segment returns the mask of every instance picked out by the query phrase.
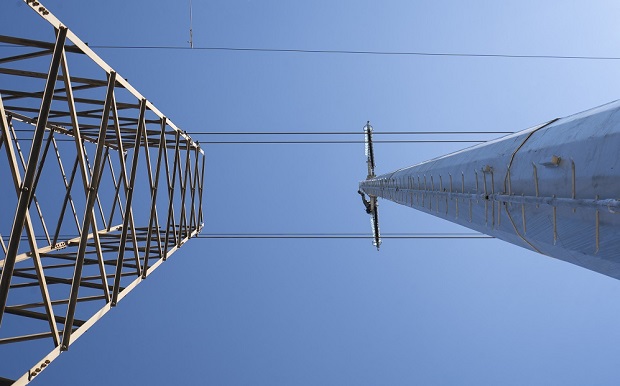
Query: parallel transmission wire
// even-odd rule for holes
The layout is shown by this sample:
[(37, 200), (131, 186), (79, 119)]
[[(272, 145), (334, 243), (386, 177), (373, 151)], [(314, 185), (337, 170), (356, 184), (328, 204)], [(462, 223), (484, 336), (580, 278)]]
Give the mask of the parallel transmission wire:
[[(195, 238), (204, 239), (324, 239), (372, 239), (375, 237), (370, 234), (200, 234)], [(490, 239), (495, 237), (482, 234), (453, 234), (440, 233), (436, 234), (382, 234), (381, 239)]]
[[(364, 133), (353, 131), (327, 132), (294, 132), (290, 131), (284, 132), (210, 132), (203, 131), (190, 133), (194, 139), (199, 140), (204, 144), (209, 145), (252, 144), (358, 144), (366, 143), (362, 140), (253, 140), (214, 140), (197, 138), (200, 136), (245, 136), (249, 137), (256, 136), (272, 136), (276, 137), (281, 136), (330, 136), (355, 135), (360, 136)], [(453, 136), (479, 134), (511, 134), (514, 132), (504, 131), (440, 131), (436, 132), (428, 131), (408, 131), (404, 132), (391, 131), (387, 132), (375, 132), (374, 135), (448, 135)], [(486, 139), (401, 139), (390, 140), (376, 139), (372, 142), (379, 143), (479, 143), (486, 142)], [(74, 142), (70, 139), (56, 139), (60, 142)], [(23, 129), (19, 129), (18, 132), (28, 132), (31, 130)], [(29, 138), (22, 138), (21, 141), (29, 141)]]
[[(336, 135), (354, 135), (363, 136), (363, 131), (324, 131), (320, 132), (316, 131), (260, 131), (256, 132), (242, 131), (220, 132), (194, 131), (189, 134), (196, 135), (252, 135)], [(383, 132), (379, 131), (373, 131), (373, 136), (380, 135), (461, 135), (484, 134), (512, 134), (512, 131), (387, 131)], [(16, 132), (31, 132), (34, 130), (22, 129), (15, 129)]]
[(243, 47), (221, 46), (209, 46), (197, 47), (154, 45), (90, 45), (91, 48), (102, 49), (141, 49), (156, 50), (192, 50), (215, 51), (259, 52), (284, 53), (323, 54), (366, 55), (399, 56), (419, 56), (444, 57), (496, 58), (523, 59), (541, 59), (586, 60), (620, 60), (619, 56), (599, 56), (577, 55), (545, 55), (523, 54), (509, 54), (442, 52), (412, 51), (394, 51), (372, 50), (339, 50), (317, 49), (286, 49), (262, 47)]
[[(193, 237), (200, 239), (372, 239), (374, 235), (365, 233), (204, 233)], [(494, 237), (479, 233), (461, 233), (440, 232), (436, 233), (385, 233), (380, 236), (386, 239), (490, 239)], [(58, 236), (63, 239), (72, 239), (80, 236), (76, 234), (63, 234)], [(40, 235), (36, 236), (36, 241), (47, 241), (46, 237)], [(22, 236), (20, 240), (28, 240), (28, 236)]]
[[(355, 50), (282, 48), (258, 47), (211, 46), (207, 46), (197, 47), (193, 45), (193, 35), (190, 46), (152, 45), (127, 45), (95, 44), (89, 45), (90, 48), (101, 49), (142, 50), (178, 50), (211, 51), (251, 52), (274, 53), (326, 54), (337, 55), (364, 55), (397, 56), (450, 57), (475, 58), (482, 58), (527, 59), (577, 60), (613, 61), (620, 60), (620, 56), (563, 55), (541, 54), (482, 53), (448, 52), (416, 51), (397, 51), (375, 50)], [(1, 48), (28, 48), (24, 46), (8, 44), (0, 44)]]

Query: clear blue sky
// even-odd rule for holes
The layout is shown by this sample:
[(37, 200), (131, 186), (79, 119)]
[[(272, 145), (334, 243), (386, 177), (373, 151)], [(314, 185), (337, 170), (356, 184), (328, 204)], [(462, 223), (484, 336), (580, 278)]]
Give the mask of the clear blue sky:
[[(32, 385), (188, 384), (233, 385), (617, 385), (620, 358), (620, 281), (495, 240), (386, 240), (378, 253), (368, 240), (192, 240), (48, 368)], [(359, 131), (368, 119), (377, 131), (442, 130), (516, 131), (619, 98), (620, 61), (381, 56), (167, 50), (95, 50), (184, 131)], [(204, 46), (560, 55), (620, 56), (619, 3), (612, 1), (581, 2), (573, 1), (310, 1), (194, 0), (194, 45)], [(358, 181), (366, 176), (363, 145), (206, 145), (205, 233), (329, 233), (370, 232), (369, 221), (356, 192)], [(188, 2), (47, 0), (43, 3), (83, 40), (93, 45), (188, 45)], [(463, 232), (462, 228), (390, 202), (381, 201), (382, 232)], [(459, 144), (380, 144), (375, 147), (378, 172), (386, 172), (462, 148)], [(35, 17), (20, 0), (9, 0), (1, 7), (0, 34), (29, 37), (30, 29), (19, 18)]]

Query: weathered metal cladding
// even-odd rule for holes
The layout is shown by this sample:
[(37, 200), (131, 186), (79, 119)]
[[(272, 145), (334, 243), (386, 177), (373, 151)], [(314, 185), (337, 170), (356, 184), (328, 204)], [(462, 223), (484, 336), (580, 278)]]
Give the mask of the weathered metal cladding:
[(359, 188), (367, 194), (384, 198), (420, 210), (512, 243), (583, 267), (616, 278), (620, 278), (620, 213), (620, 158), (617, 150), (620, 144), (620, 100), (587, 111), (553, 121), (510, 135), (361, 182)]

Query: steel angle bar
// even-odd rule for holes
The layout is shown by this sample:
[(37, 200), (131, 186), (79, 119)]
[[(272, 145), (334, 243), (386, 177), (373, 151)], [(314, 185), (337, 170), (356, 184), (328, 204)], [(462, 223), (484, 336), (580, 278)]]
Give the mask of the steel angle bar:
[[(90, 170), (87, 164), (88, 162), (84, 144), (81, 135), (79, 121), (77, 116), (72, 87), (72, 78), (69, 71), (68, 63), (66, 54), (63, 49), (61, 60), (61, 64), (65, 88), (65, 94), (67, 97), (67, 105), (73, 125), (73, 130), (78, 163), (82, 178), (85, 193), (88, 201), (91, 192), (93, 180), (91, 176), (89, 183)], [(103, 253), (99, 241), (99, 234), (93, 208), (91, 208), (92, 213), (92, 220), (87, 221), (91, 227), (97, 255), (102, 282), (106, 298), (109, 300), (109, 292), (107, 289), (107, 281), (105, 277), (105, 268), (103, 262)], [(110, 109), (110, 105), (113, 101), (113, 90), (115, 85), (116, 73), (112, 72), (109, 76), (108, 81), (108, 87), (104, 104), (104, 108), (103, 115), (109, 114)], [(100, 133), (107, 131), (108, 120), (106, 116), (101, 122)], [(95, 190), (95, 198), (98, 202), (98, 183)], [(82, 233), (87, 233), (88, 228), (78, 227)], [(100, 142), (96, 148), (99, 155), (99, 148), (104, 144)], [(85, 211), (85, 216), (84, 223), (87, 223), (86, 219), (90, 214)], [(79, 254), (76, 263), (76, 269), (78, 269), (79, 263)]]
[[(97, 197), (100, 179), (100, 171), (103, 167), (103, 154), (104, 142), (99, 142), (97, 146), (94, 164), (93, 176), (88, 187), (88, 191), (85, 214), (82, 227), (83, 230), (79, 245), (71, 288), (70, 301), (67, 308), (67, 313), (65, 325), (65, 331), (63, 334), (61, 348), (63, 350), (67, 350), (69, 346), (71, 331), (66, 328), (72, 325), (74, 317), (76, 304), (86, 248), (87, 240), (86, 233), (84, 230), (88, 229), (95, 224), (94, 207)], [(115, 85), (116, 73), (112, 71), (109, 76), (105, 107), (100, 129), (99, 138), (104, 137), (108, 126), (108, 117), (111, 107)], [(106, 284), (104, 289), (106, 296), (109, 296), (109, 291), (107, 287), (107, 281), (103, 275), (102, 279)], [(93, 228), (93, 233), (97, 241), (97, 233)], [(100, 256), (100, 249), (97, 254)]]
[[(48, 79), (48, 73), (39, 72), (22, 70), (11, 69), (2, 67), (0, 70), (0, 74), (17, 76), (22, 77), (34, 78), (43, 79)], [(74, 82), (80, 83), (91, 86), (99, 87), (103, 87), (107, 85), (107, 82), (100, 80), (91, 79), (89, 78), (76, 77), (71, 80)], [(53, 78), (54, 81), (64, 81), (64, 76), (56, 74)]]
[(46, 50), (34, 52), (26, 54), (18, 55), (10, 57), (0, 58), (0, 64), (24, 60), (43, 56), (49, 55), (54, 51), (50, 49), (46, 49)]
[[(19, 196), (17, 207), (7, 250), (7, 254), (0, 278), (0, 323), (1, 323), (4, 311), (7, 301), (8, 293), (18, 250), (21, 234), (25, 223), (36, 170), (34, 168), (39, 156), (46, 125), (47, 118), (50, 110), (54, 87), (58, 73), (64, 44), (67, 33), (67, 28), (58, 25), (59, 29), (45, 88), (29, 156), (28, 165)], [(3, 125), (4, 136), (8, 138), (8, 128), (4, 127), (6, 118), (3, 110), (2, 127)]]
[[(169, 244), (169, 239), (172, 226), (172, 234), (174, 245), (180, 246), (179, 239), (176, 233), (176, 228), (174, 212), (174, 196), (175, 190), (174, 188), (176, 180), (177, 166), (180, 156), (179, 150), (180, 138), (178, 131), (175, 135), (174, 156), (172, 176), (168, 183), (168, 195), (169, 199), (168, 206), (168, 214), (166, 230), (165, 244), (167, 248)], [(166, 164), (167, 175), (169, 175), (168, 161)]]
[[(9, 122), (9, 126), (11, 139), (15, 145), (15, 151), (17, 155), (19, 155), (20, 162), (24, 170), (26, 169), (27, 165), (25, 160), (15, 131), (11, 122)], [(45, 222), (36, 194), (33, 193), (30, 199), (31, 203), (34, 200), (38, 216), (43, 228), (45, 235), (50, 243), (49, 234)], [(37, 168), (37, 176), (39, 173), (39, 171), (45, 158), (47, 151), (44, 151), (39, 168)], [(36, 189), (37, 177), (35, 177), (35, 181), (32, 189), (35, 190)], [(28, 205), (30, 208), (30, 203)]]
[[(49, 323), (50, 333), (53, 338), (56, 345), (59, 343), (59, 335), (57, 327), (55, 323), (55, 319), (50, 297), (37, 246), (36, 239), (29, 212), (26, 210), (24, 217), (24, 221), (27, 231), (28, 238), (34, 262), (34, 267), (36, 271), (36, 276), (47, 315), (47, 319)], [(5, 148), (12, 174), (16, 192), (19, 196), (22, 183), (20, 174), (17, 165), (15, 153), (10, 143), (8, 133), (9, 125), (0, 97), (0, 124), (3, 135), (2, 137), (6, 143)], [(3, 263), (7, 260), (9, 256), (7, 249), (2, 239), (3, 249), (6, 257)], [(15, 262), (19, 261), (15, 256)], [(5, 269), (3, 264), (3, 274)]]
[[(9, 44), (17, 46), (39, 48), (49, 50), (53, 50), (55, 44), (48, 42), (24, 38), (12, 37), (13, 36), (0, 35), (0, 43)], [(83, 53), (77, 47), (69, 45), (65, 45), (65, 50), (69, 52), (76, 53)]]
[(152, 173), (152, 167), (150, 157), (149, 147), (148, 136), (146, 128), (146, 124), (144, 121), (139, 127), (140, 132), (143, 139), (142, 144), (144, 148), (145, 157), (147, 174), (148, 179), (149, 183), (149, 188), (152, 202), (151, 209), (149, 216), (149, 223), (147, 231), (145, 251), (143, 259), (142, 273), (141, 273), (143, 277), (146, 277), (146, 272), (148, 269), (148, 262), (150, 251), (151, 234), (154, 215), (152, 206), (154, 203), (153, 199), (154, 189), (154, 181)]
[(122, 181), (123, 175), (121, 174), (117, 181), (115, 174), (114, 169), (111, 158), (109, 152), (106, 157), (112, 181), (114, 185), (114, 193), (113, 202), (110, 210), (110, 214), (108, 220), (108, 230), (113, 222), (114, 215), (117, 205), (117, 203), (120, 212), (121, 218), (125, 217), (122, 209), (120, 196), (119, 192), (122, 185)]
[[(26, 49), (0, 56), (0, 78), (13, 80), (0, 89), (0, 151), (7, 152), (8, 170), (3, 172), (12, 179), (17, 193), (7, 205), (16, 205), (17, 219), (5, 219), (4, 229), (10, 227), (10, 233), (0, 236), (0, 300), (1, 344), (7, 345), (44, 338), (54, 343), (54, 349), (26, 372), (15, 384), (26, 384), (31, 380), (162, 263), (202, 229), (202, 196), (205, 170), (204, 150), (139, 93), (37, 1), (24, 0), (34, 11), (54, 27), (56, 34), (51, 43), (3, 36), (0, 41)], [(46, 320), (50, 327), (41, 329), (30, 323), (17, 335), (14, 322)], [(140, 202), (136, 196), (142, 182), (150, 195), (150, 202)], [(39, 91), (20, 88), (20, 81), (27, 85), (41, 83)], [(83, 63), (95, 64), (95, 71), (82, 72)], [(54, 226), (45, 226), (47, 211), (52, 213)], [(30, 202), (37, 208), (38, 220), (31, 217)], [(29, 144), (31, 150), (22, 152), (19, 146), (25, 141)], [(169, 194), (163, 195), (159, 188), (167, 188)], [(40, 64), (49, 60), (49, 70)], [(57, 157), (53, 163), (47, 162), (47, 157)], [(81, 55), (73, 64), (74, 54)]]
[[(161, 243), (161, 236), (159, 233), (160, 228), (156, 205), (161, 163), (163, 155), (162, 153), (165, 152), (165, 136), (166, 118), (164, 117), (161, 121), (161, 129), (156, 168), (155, 178), (153, 182), (148, 146), (145, 141), (145, 148), (148, 172), (151, 188), (151, 203), (149, 225), (147, 232), (147, 236), (143, 269), (142, 275), (145, 279), (148, 268), (148, 263), (150, 252), (150, 248), (153, 231), (153, 225), (158, 234), (157, 238), (158, 256), (163, 256), (163, 251)], [(145, 129), (144, 131), (144, 136), (147, 137)]]
[[(127, 175), (126, 160), (126, 152), (123, 144), (120, 125), (118, 118), (118, 112), (116, 109), (116, 103), (113, 103), (112, 109), (114, 130), (115, 130), (118, 152), (120, 168), (120, 172), (124, 187), (125, 197), (127, 197), (130, 187), (129, 179)], [(136, 274), (140, 274), (141, 272), (138, 249), (138, 244), (136, 236), (133, 212), (130, 206), (128, 211), (123, 211), (122, 207), (119, 202), (119, 207), (123, 216), (123, 224), (125, 220), (125, 216), (129, 216), (129, 225), (131, 233), (134, 256), (137, 271)], [(113, 101), (116, 102), (115, 96), (113, 94)], [(142, 111), (142, 103), (141, 105), (140, 111)]]
[(203, 215), (203, 205), (202, 207), (203, 199), (203, 195), (204, 179), (205, 167), (206, 157), (203, 153), (202, 156), (202, 163), (200, 176), (199, 191), (199, 226), (201, 227), (204, 222)]
[[(70, 30), (67, 30), (67, 39), (72, 42), (78, 50), (82, 52), (106, 72), (109, 73), (114, 70), (102, 59), (85, 43)], [(126, 80), (121, 75), (116, 79), (119, 86), (124, 88), (134, 96), (138, 100), (145, 100), (147, 109), (157, 115), (160, 119), (166, 116), (140, 93)], [(39, 1), (36, 6), (32, 0), (24, 0), (32, 9), (57, 29), (63, 27), (63, 24), (48, 10), (41, 6)], [(172, 121), (168, 120), (168, 125), (182, 136), (185, 140), (190, 140), (193, 146), (198, 146), (188, 135), (177, 127)], [(201, 148), (200, 152), (205, 152)], [(100, 85), (104, 87), (105, 83)]]
[[(146, 101), (144, 98), (141, 103), (139, 125), (136, 131), (134, 149), (130, 174), (126, 201), (125, 214), (130, 212), (132, 203), (134, 190), (133, 187), (135, 182), (138, 166), (140, 144), (143, 130), (141, 126), (144, 125), (144, 119), (146, 107)], [(119, 245), (119, 250), (118, 261), (116, 270), (111, 305), (115, 306), (118, 301), (122, 268), (121, 262), (123, 261), (124, 254), (127, 237), (130, 216), (125, 216), (122, 231), (122, 236)], [(138, 267), (141, 265), (138, 258), (136, 262)], [(135, 235), (135, 231), (131, 233)]]
[(67, 204), (70, 203), (78, 235), (81, 233), (81, 228), (75, 205), (71, 196), (71, 191), (77, 170), (79, 159), (77, 156), (68, 182), (67, 181), (59, 151), (55, 139), (53, 142), (58, 163), (60, 172), (62, 176), (66, 192), (60, 212), (52, 244), (55, 245), (58, 241), (59, 236)]
[(197, 221), (198, 221), (196, 210), (196, 193), (198, 182), (198, 165), (199, 153), (196, 148), (194, 151), (194, 158), (195, 156), (194, 163), (193, 182), (191, 185), (191, 208), (190, 227), (194, 228), (198, 227)]
[[(184, 172), (183, 183), (179, 179), (181, 190), (181, 215), (179, 225), (179, 238), (181, 238), (183, 234), (183, 230), (185, 231), (184, 234), (187, 235), (189, 226), (188, 223), (186, 207), (187, 187), (189, 175), (190, 161), (190, 145), (189, 140), (186, 140), (186, 155)], [(181, 174), (181, 169), (179, 169), (179, 174)], [(179, 163), (179, 168), (182, 166)]]

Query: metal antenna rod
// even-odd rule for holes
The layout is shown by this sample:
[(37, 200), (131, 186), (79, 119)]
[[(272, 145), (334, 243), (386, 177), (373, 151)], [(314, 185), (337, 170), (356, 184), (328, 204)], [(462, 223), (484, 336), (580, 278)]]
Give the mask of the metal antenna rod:
[(190, 48), (193, 48), (193, 24), (192, 5), (192, 0), (190, 0), (189, 3), (189, 7), (190, 25), (189, 33), (190, 35), (190, 41), (189, 39)]

